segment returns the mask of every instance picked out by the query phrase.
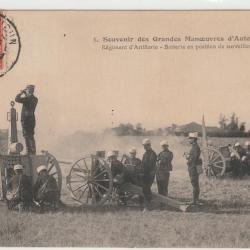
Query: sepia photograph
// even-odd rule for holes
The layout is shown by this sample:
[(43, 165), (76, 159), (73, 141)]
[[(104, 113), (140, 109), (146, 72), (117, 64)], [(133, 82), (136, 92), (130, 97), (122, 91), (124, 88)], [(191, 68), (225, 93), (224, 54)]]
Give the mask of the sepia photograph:
[(193, 248), (249, 248), (250, 244), (250, 117), (248, 102), (250, 98), (250, 34), (249, 29), (250, 11), (167, 10), (163, 11), (115, 10), (111, 11), (83, 10), (9, 10), (0, 12), (0, 241), (0, 247), (54, 247)]

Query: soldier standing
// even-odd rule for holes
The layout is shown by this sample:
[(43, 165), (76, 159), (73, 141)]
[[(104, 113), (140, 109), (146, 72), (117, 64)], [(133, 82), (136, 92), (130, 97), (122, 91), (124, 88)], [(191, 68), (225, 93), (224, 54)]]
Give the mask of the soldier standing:
[(21, 90), (21, 92), (16, 96), (15, 101), (23, 104), (22, 108), (21, 117), (21, 121), (23, 134), (25, 141), (26, 146), (27, 154), (36, 154), (36, 146), (34, 136), (34, 131), (36, 122), (35, 121), (35, 110), (38, 102), (38, 98), (34, 96), (34, 90), (35, 86), (33, 85), (27, 85), (26, 89), (25, 90)]
[(163, 151), (159, 153), (158, 157), (157, 158), (157, 165), (156, 176), (158, 191), (159, 194), (166, 196), (168, 195), (168, 187), (170, 175), (170, 171), (172, 171), (172, 167), (173, 153), (169, 150), (169, 146), (167, 140), (166, 142), (165, 140), (161, 142), (161, 144)]
[(198, 132), (193, 132), (195, 133), (189, 133), (189, 134), (188, 138), (190, 143), (192, 146), (190, 151), (188, 155), (187, 156), (187, 160), (188, 170), (191, 182), (193, 189), (193, 203), (194, 205), (198, 203), (199, 199), (200, 188), (199, 187), (199, 175), (197, 171), (197, 165), (201, 164), (200, 163), (200, 154), (201, 152), (199, 146), (197, 142), (198, 136)]
[[(126, 158), (124, 162), (125, 166), (125, 167), (128, 173), (128, 177), (130, 182), (135, 185), (142, 186), (142, 180), (143, 174), (142, 163), (140, 159), (136, 157), (136, 155), (137, 153), (135, 148), (131, 148), (129, 151), (129, 157)], [(128, 165), (134, 169), (132, 171), (127, 169), (128, 167), (126, 168), (126, 165)]]
[(145, 210), (147, 210), (150, 204), (151, 200), (151, 195), (152, 197), (151, 191), (151, 187), (154, 181), (156, 169), (156, 165), (157, 157), (156, 153), (152, 150), (151, 145), (151, 141), (148, 139), (144, 139), (142, 143), (144, 147), (145, 151), (144, 155), (143, 156), (142, 161), (143, 175), (144, 173), (143, 180), (143, 189), (145, 204)]

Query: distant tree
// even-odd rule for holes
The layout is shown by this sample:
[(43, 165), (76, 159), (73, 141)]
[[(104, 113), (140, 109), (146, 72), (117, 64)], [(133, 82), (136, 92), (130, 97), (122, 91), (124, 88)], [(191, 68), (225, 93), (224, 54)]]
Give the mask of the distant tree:
[(231, 115), (229, 124), (227, 125), (227, 129), (231, 131), (235, 131), (239, 130), (238, 122), (238, 118), (235, 113), (231, 113), (233, 114)]
[(221, 129), (225, 130), (227, 127), (227, 123), (226, 123), (228, 119), (224, 116), (226, 115), (220, 114), (219, 123)]
[(241, 132), (245, 132), (246, 129), (245, 124), (243, 121), (240, 125), (239, 129)]

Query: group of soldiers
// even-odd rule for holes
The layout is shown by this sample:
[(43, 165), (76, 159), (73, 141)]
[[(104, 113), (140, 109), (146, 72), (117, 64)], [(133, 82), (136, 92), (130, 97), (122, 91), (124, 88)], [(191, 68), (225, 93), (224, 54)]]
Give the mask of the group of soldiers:
[(246, 141), (245, 143), (245, 147), (244, 147), (238, 142), (235, 143), (233, 147), (234, 149), (230, 156), (231, 160), (230, 161), (230, 170), (234, 178), (240, 178), (244, 176), (245, 175), (250, 175), (250, 141)]
[[(151, 188), (155, 178), (157, 183), (158, 194), (165, 196), (168, 196), (168, 188), (170, 173), (173, 169), (172, 162), (174, 154), (169, 148), (169, 143), (165, 140), (160, 143), (162, 150), (158, 155), (155, 152), (152, 148), (151, 141), (145, 138), (142, 142), (145, 152), (143, 155), (142, 160), (136, 157), (136, 148), (130, 148), (129, 155), (123, 163), (117, 159), (117, 155), (115, 151), (109, 151), (107, 157), (110, 164), (114, 182), (118, 179), (118, 183), (123, 176), (122, 181), (131, 183), (142, 188), (143, 193), (144, 207), (145, 211), (149, 209), (151, 205), (152, 195)], [(199, 195), (200, 191), (199, 186), (199, 175), (196, 167), (201, 164), (200, 153), (200, 149), (197, 142), (198, 137), (198, 133), (189, 133), (188, 139), (191, 145), (190, 152), (186, 155), (188, 170), (193, 190), (193, 197), (192, 204), (196, 204), (199, 203)], [(135, 166), (132, 172), (127, 169), (127, 166)]]
[(14, 174), (9, 181), (7, 185), (7, 193), (6, 195), (8, 208), (13, 209), (17, 208), (20, 210), (27, 210), (34, 204), (40, 207), (42, 211), (45, 203), (47, 203), (56, 209), (58, 206), (60, 194), (58, 188), (57, 183), (54, 177), (48, 174), (47, 167), (44, 165), (37, 167), (37, 172), (38, 176), (33, 187), (32, 183), (31, 178), (24, 174), (24, 167), (20, 164), (14, 165)]

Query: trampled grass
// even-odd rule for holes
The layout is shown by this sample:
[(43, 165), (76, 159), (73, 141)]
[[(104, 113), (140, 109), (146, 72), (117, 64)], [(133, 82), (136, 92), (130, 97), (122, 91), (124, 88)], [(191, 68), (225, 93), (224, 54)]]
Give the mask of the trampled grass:
[[(8, 211), (4, 204), (0, 204), (0, 246), (7, 246), (66, 246), (71, 247), (75, 246), (82, 247), (250, 247), (250, 177), (240, 180), (224, 179), (218, 180), (201, 177), (200, 183), (201, 187), (201, 197), (205, 205), (189, 213), (178, 212), (156, 208), (143, 214), (140, 209), (129, 208), (82, 209), (74, 205), (64, 184), (62, 192), (62, 201), (70, 206), (55, 211), (42, 214), (36, 213), (21, 213)], [(182, 158), (182, 151), (187, 150), (186, 144), (181, 146), (173, 145), (175, 156), (175, 165), (169, 183), (170, 196), (185, 201), (190, 201), (192, 192), (191, 185), (188, 178), (186, 166)], [(65, 176), (68, 170), (65, 166), (63, 170)], [(156, 191), (155, 184), (152, 189)]]

